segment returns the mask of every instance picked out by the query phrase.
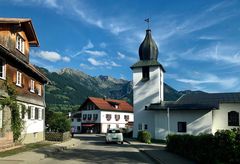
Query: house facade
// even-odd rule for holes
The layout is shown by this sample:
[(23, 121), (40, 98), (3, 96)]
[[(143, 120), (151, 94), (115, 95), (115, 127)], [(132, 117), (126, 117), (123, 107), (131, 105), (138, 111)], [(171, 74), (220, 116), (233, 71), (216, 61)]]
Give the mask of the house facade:
[[(29, 143), (36, 142), (44, 140), (44, 132), (45, 98), (45, 89), (44, 85), (47, 83), (48, 79), (32, 65), (30, 64), (29, 59), (30, 47), (38, 47), (39, 43), (32, 23), (31, 19), (12, 18), (0, 18), (0, 87), (0, 99), (3, 99), (8, 96), (4, 84), (6, 81), (12, 85), (13, 85), (17, 93), (17, 97), (16, 97), (20, 112), (20, 116), (24, 122), (24, 127), (20, 139), (23, 143)], [(11, 122), (11, 113), (9, 108), (5, 106), (5, 109), (1, 105), (0, 116), (0, 126), (1, 138), (10, 140), (12, 139)]]
[(163, 89), (164, 76), (165, 70), (162, 65), (158, 61), (158, 48), (151, 35), (151, 30), (147, 29), (145, 38), (139, 48), (139, 61), (132, 66), (131, 68), (133, 72), (133, 98), (134, 120), (133, 137), (137, 137), (138, 131), (145, 130), (149, 131), (154, 139), (165, 139), (168, 134), (190, 134), (197, 135), (201, 133), (210, 133), (214, 134), (217, 130), (239, 128), (240, 97), (240, 93), (213, 93), (197, 92), (184, 95), (176, 101), (164, 101)]
[(85, 100), (85, 101), (81, 106), (79, 112), (75, 113), (72, 117), (72, 125), (76, 130), (77, 128), (77, 132), (88, 133), (88, 132), (95, 133), (106, 133), (108, 128), (126, 128), (131, 129), (134, 120), (133, 115), (133, 110), (131, 105), (126, 102), (122, 100), (118, 100), (101, 98), (90, 97)]

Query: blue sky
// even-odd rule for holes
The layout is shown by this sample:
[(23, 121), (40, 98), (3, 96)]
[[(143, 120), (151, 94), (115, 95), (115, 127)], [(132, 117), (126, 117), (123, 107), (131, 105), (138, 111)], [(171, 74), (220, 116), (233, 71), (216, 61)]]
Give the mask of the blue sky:
[(117, 78), (132, 79), (132, 73), (129, 67), (138, 60), (138, 49), (140, 44), (144, 38), (147, 26), (144, 20), (149, 17), (151, 21), (150, 25), (153, 37), (157, 44), (159, 49), (159, 62), (166, 68), (165, 82), (177, 90), (201, 90), (209, 92), (231, 92), (240, 91), (240, 14), (239, 10), (240, 6), (240, 2), (236, 0), (216, 1), (218, 0), (202, 0), (200, 1), (188, 0), (177, 1), (149, 0), (44, 0), (1, 0), (0, 7), (0, 13), (1, 17), (26, 17), (32, 19), (40, 44), (40, 48), (32, 48), (31, 53), (31, 63), (44, 67), (51, 71), (55, 71), (67, 67), (77, 69), (93, 76), (101, 75), (109, 75)]

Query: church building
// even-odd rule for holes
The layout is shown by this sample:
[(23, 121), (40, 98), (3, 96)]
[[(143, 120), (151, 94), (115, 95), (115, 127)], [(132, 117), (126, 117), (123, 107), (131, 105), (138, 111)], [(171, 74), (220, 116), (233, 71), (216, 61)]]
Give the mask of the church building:
[(133, 72), (133, 98), (134, 120), (133, 137), (137, 137), (138, 131), (145, 130), (149, 131), (154, 139), (166, 139), (167, 134), (188, 134), (197, 135), (201, 133), (210, 133), (214, 134), (217, 130), (239, 128), (240, 97), (240, 93), (216, 93), (194, 92), (183, 95), (176, 101), (164, 101), (164, 77), (165, 69), (158, 61), (158, 48), (152, 37), (150, 29), (147, 29), (145, 38), (139, 48), (139, 61), (130, 67)]

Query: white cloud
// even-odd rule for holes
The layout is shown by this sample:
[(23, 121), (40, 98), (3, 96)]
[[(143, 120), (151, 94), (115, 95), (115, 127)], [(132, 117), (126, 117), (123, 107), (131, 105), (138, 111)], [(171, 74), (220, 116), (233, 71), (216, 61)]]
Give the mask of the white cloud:
[(89, 49), (94, 48), (94, 47), (93, 43), (89, 40), (87, 45), (85, 45), (82, 49), (82, 50), (86, 50)]
[(185, 52), (181, 54), (181, 57), (188, 60), (207, 61), (214, 61), (219, 62), (219, 61), (227, 64), (231, 64), (240, 65), (240, 48), (236, 45), (226, 45), (222, 46), (221, 44), (215, 44), (217, 45), (212, 45), (208, 47), (201, 49), (192, 48)]
[(117, 58), (120, 59), (124, 59), (126, 56), (120, 52), (117, 52)]
[[(177, 78), (176, 80), (180, 82), (185, 83), (190, 85), (194, 88), (199, 88), (205, 86), (203, 85), (212, 84), (218, 85), (226, 90), (227, 89), (231, 89), (237, 86), (238, 86), (238, 78), (234, 77), (219, 77), (215, 75), (206, 73), (204, 74), (203, 72), (202, 74), (198, 73), (197, 74), (195, 77), (198, 77), (196, 78)], [(193, 76), (195, 75), (191, 75)]]
[(90, 70), (94, 70), (95, 68), (89, 65), (83, 63), (82, 62), (79, 66), (84, 69)]
[(107, 61), (97, 60), (93, 58), (88, 58), (89, 63), (95, 66), (106, 66), (106, 68), (116, 67), (120, 67), (121, 65), (118, 64), (113, 61)]
[(95, 51), (90, 50), (86, 50), (81, 53), (85, 53), (93, 56), (100, 56), (98, 57), (103, 56), (107, 55), (105, 51), (99, 51), (95, 50)]
[(66, 57), (62, 57), (59, 53), (52, 51), (44, 51), (40, 50), (42, 51), (31, 51), (31, 55), (35, 56), (36, 57), (43, 58), (41, 59), (47, 60), (53, 62), (59, 61), (62, 60), (66, 62), (69, 62), (70, 60), (70, 58), (65, 56)]
[(204, 40), (219, 40), (223, 38), (216, 36), (215, 36), (201, 36), (197, 39)]
[(84, 46), (83, 47), (80, 51), (73, 55), (71, 56), (74, 57), (75, 57), (81, 54), (87, 54), (97, 57), (99, 57), (107, 55), (107, 53), (105, 51), (91, 50), (90, 49), (94, 48), (94, 44), (89, 40), (87, 44)]
[(102, 48), (106, 48), (107, 44), (104, 42), (102, 42), (102, 44), (101, 42), (99, 46)]
[(71, 59), (69, 57), (65, 56), (61, 58), (63, 59), (62, 60), (66, 62), (70, 62)]
[[(55, 8), (60, 9), (62, 8), (58, 3), (59, 0), (28, 0), (28, 3), (31, 3), (37, 5), (41, 5), (48, 8)], [(20, 2), (21, 3), (25, 2), (25, 0), (10, 0), (10, 1), (18, 3)]]

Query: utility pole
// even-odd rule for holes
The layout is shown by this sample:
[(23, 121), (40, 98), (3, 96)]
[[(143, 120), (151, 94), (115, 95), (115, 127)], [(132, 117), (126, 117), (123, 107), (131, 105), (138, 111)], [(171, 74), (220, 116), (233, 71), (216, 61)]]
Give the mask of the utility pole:
[(168, 136), (170, 133), (170, 115), (169, 106), (167, 109), (167, 120), (168, 132)]

